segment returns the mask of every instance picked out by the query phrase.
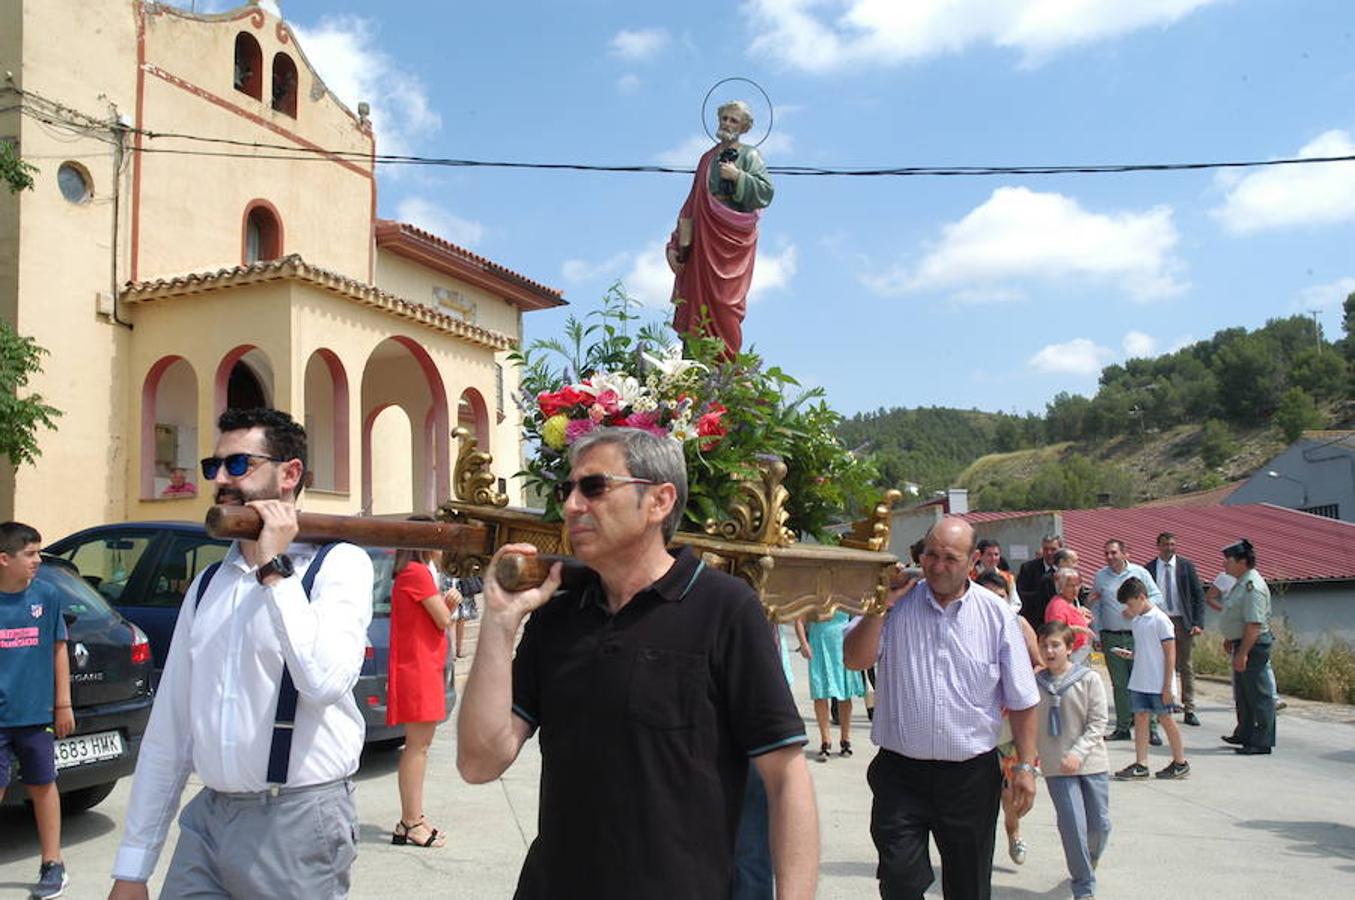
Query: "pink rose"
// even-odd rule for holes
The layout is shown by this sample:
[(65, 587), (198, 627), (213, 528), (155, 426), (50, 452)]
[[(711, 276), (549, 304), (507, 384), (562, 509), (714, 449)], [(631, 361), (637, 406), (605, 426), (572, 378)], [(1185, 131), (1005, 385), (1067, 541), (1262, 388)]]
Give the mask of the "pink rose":
[(567, 444), (571, 444), (584, 435), (592, 431), (596, 426), (595, 422), (590, 418), (572, 420), (567, 423), (565, 435)]

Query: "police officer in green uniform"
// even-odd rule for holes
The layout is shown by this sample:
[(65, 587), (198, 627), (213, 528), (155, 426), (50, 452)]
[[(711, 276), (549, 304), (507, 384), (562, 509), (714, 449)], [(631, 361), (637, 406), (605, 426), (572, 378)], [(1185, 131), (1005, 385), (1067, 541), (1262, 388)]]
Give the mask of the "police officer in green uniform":
[(1237, 580), (1226, 596), (1220, 623), (1225, 649), (1232, 657), (1234, 694), (1238, 721), (1235, 733), (1224, 737), (1225, 742), (1236, 745), (1234, 750), (1241, 755), (1266, 755), (1272, 752), (1276, 735), (1276, 707), (1275, 684), (1270, 662), (1273, 637), (1269, 626), (1271, 599), (1267, 584), (1257, 571), (1254, 547), (1244, 538), (1223, 549), (1225, 571)]

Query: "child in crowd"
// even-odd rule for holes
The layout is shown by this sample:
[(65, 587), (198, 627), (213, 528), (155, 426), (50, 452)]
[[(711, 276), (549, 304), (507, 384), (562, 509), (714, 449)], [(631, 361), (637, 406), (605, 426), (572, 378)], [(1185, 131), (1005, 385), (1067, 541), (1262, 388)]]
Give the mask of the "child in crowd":
[(1040, 691), (1037, 746), (1048, 791), (1056, 812), (1057, 822), (1075, 898), (1094, 898), (1096, 885), (1095, 870), (1111, 829), (1108, 807), (1109, 762), (1103, 736), (1108, 720), (1106, 693), (1100, 676), (1085, 665), (1072, 663), (1074, 632), (1065, 622), (1054, 620), (1045, 623), (1038, 632), (1044, 668), (1035, 675)]
[(55, 738), (65, 738), (74, 728), (70, 689), (69, 663), (66, 651), (67, 632), (57, 591), (44, 583), (32, 583), (41, 563), (41, 538), (36, 530), (19, 522), (0, 523), (0, 799), (11, 781), (10, 756), (17, 757), (27, 794), (33, 806), (41, 854), (39, 880), (30, 895), (35, 898), (58, 898), (68, 883), (60, 848), (60, 802), (56, 785)]
[(1188, 777), (1191, 768), (1185, 758), (1179, 729), (1171, 713), (1177, 711), (1173, 689), (1176, 650), (1174, 626), (1166, 614), (1149, 600), (1146, 586), (1138, 578), (1129, 578), (1118, 588), (1117, 599), (1131, 618), (1135, 649), (1116, 648), (1112, 651), (1134, 660), (1128, 685), (1135, 722), (1134, 726), (1136, 762), (1114, 774), (1117, 780), (1145, 780), (1150, 774), (1147, 765), (1149, 716), (1156, 716), (1166, 735), (1172, 754), (1171, 764), (1156, 773), (1158, 779), (1176, 780)]

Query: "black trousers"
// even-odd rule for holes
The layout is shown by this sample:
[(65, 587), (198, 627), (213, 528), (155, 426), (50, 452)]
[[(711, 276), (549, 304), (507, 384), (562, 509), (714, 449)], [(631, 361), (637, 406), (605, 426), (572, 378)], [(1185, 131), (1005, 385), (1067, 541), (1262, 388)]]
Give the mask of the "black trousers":
[(929, 857), (929, 836), (934, 836), (941, 854), (943, 891), (947, 900), (990, 900), (996, 822), (1000, 804), (1001, 774), (996, 750), (962, 762), (915, 760), (883, 749), (870, 764), (867, 778), (873, 793), (871, 834), (880, 858), (877, 870), (881, 897), (887, 900), (920, 900), (935, 877)]

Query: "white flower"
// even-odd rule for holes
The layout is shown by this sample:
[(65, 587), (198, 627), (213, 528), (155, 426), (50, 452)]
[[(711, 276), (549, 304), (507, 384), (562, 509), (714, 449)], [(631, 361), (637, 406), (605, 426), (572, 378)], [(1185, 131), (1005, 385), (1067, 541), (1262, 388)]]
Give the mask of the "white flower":
[(659, 406), (658, 400), (647, 392), (636, 398), (632, 404), (633, 411), (638, 412), (651, 412), (657, 410)]
[(633, 405), (636, 400), (644, 394), (644, 389), (637, 378), (621, 373), (596, 372), (590, 380), (593, 392), (598, 395), (607, 390), (614, 391), (618, 398), (619, 405), (623, 407)]
[(678, 419), (672, 423), (669, 436), (680, 443), (694, 439), (698, 436), (696, 432), (692, 427), (690, 422), (682, 419)]
[(670, 345), (659, 351), (657, 355), (642, 353), (643, 358), (649, 365), (662, 372), (666, 379), (674, 379), (691, 369), (705, 370), (702, 364), (682, 357), (683, 346), (679, 343)]

